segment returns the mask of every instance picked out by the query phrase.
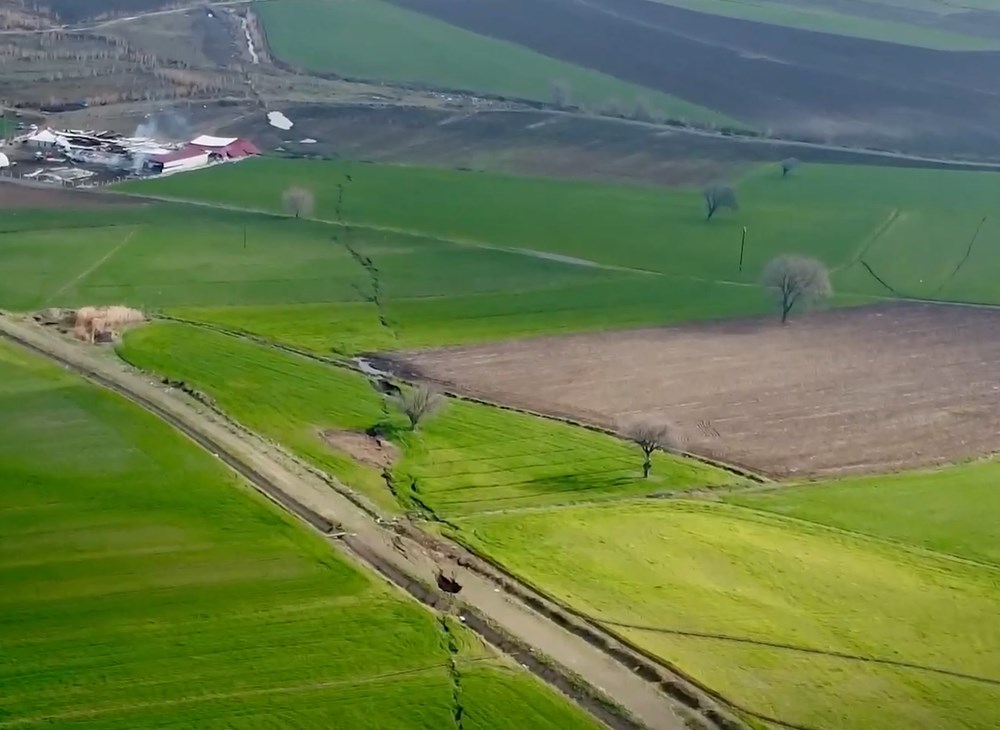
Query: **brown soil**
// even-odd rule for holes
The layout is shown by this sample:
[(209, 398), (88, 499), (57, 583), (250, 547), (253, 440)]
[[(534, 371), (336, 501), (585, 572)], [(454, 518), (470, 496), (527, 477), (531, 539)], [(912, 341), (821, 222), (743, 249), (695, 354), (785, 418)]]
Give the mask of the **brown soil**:
[(700, 13), (644, 0), (394, 0), (394, 4), (423, 12), (470, 30), (520, 44), (546, 55), (613, 75), (720, 111), (759, 128), (819, 139), (939, 153), (975, 152), (993, 156), (1000, 137), (1000, 74), (996, 74), (1000, 53), (945, 52), (794, 29)]
[(321, 438), (331, 447), (347, 454), (356, 460), (381, 469), (391, 467), (399, 456), (399, 449), (393, 444), (385, 440), (379, 440), (366, 434), (352, 431), (328, 429), (320, 432)]
[(128, 205), (132, 206), (147, 204), (143, 201), (117, 194), (98, 192), (70, 190), (55, 187), (29, 186), (0, 180), (0, 210), (6, 209), (93, 208)]
[(401, 356), (405, 367), (468, 394), (608, 426), (640, 415), (674, 421), (691, 451), (779, 476), (805, 476), (893, 470), (955, 461), (995, 453), (1000, 439), (1000, 310), (939, 305), (895, 304), (803, 316), (784, 328), (772, 320), (751, 320), (565, 337), (419, 352)]

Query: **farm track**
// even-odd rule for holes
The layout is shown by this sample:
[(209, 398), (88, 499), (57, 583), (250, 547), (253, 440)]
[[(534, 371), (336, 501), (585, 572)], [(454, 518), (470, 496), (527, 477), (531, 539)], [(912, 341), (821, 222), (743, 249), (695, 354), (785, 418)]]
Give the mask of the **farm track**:
[[(114, 391), (170, 424), (239, 473), (264, 495), (329, 537), (331, 546), (348, 553), (431, 607), (441, 606), (441, 595), (426, 586), (433, 585), (435, 572), (442, 567), (463, 585), (462, 597), (468, 606), (459, 611), (463, 621), (487, 640), (575, 700), (614, 730), (678, 730), (687, 727), (682, 717), (696, 715), (710, 727), (734, 730), (743, 725), (718, 708), (710, 696), (625, 644), (565, 613), (527, 586), (516, 582), (509, 574), (498, 573), (414, 527), (385, 524), (299, 465), (275, 446), (236, 426), (191, 405), (118, 362), (106, 360), (75, 344), (46, 334), (41, 330), (0, 315), (0, 336), (57, 362), (102, 387)], [(398, 540), (404, 540), (405, 550), (399, 551)]]
[[(193, 4), (183, 6), (148, 12), (91, 23), (58, 26), (40, 29), (0, 30), (0, 35), (42, 35), (52, 33), (66, 33), (89, 32), (154, 17), (179, 14), (201, 9), (203, 5)], [(213, 1), (210, 5), (218, 7), (248, 5), (254, 2), (266, 2), (270, 0), (222, 0), (217, 2)]]

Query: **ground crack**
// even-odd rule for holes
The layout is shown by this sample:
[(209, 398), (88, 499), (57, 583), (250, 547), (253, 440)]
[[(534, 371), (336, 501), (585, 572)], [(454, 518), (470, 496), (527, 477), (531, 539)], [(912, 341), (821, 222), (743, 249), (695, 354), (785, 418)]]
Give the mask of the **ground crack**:
[(463, 720), (464, 712), (462, 689), (462, 682), (457, 659), (459, 651), (459, 647), (455, 637), (448, 623), (447, 615), (441, 614), (439, 621), (445, 642), (445, 646), (449, 653), (449, 673), (452, 689), (452, 704), (454, 724), (457, 730), (464, 730)]

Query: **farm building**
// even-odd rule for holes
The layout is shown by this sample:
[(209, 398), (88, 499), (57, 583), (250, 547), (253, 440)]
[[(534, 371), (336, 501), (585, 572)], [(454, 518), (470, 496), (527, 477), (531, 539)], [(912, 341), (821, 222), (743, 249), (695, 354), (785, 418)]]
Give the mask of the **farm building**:
[(42, 129), (32, 134), (26, 138), (25, 142), (32, 146), (43, 149), (51, 149), (58, 145), (63, 146), (67, 145), (66, 140), (48, 129)]
[(260, 151), (251, 141), (239, 138), (225, 138), (203, 135), (191, 140), (190, 145), (205, 149), (212, 157), (227, 160), (235, 160), (250, 156), (259, 155)]
[(155, 155), (148, 158), (144, 168), (153, 173), (168, 173), (199, 168), (214, 162), (233, 161), (260, 154), (259, 150), (250, 141), (238, 138), (222, 138), (203, 135), (196, 138), (180, 149), (163, 154)]
[(162, 154), (154, 155), (148, 158), (145, 164), (146, 169), (154, 173), (168, 173), (199, 168), (208, 164), (210, 153), (203, 148), (192, 145), (188, 145), (183, 148)]

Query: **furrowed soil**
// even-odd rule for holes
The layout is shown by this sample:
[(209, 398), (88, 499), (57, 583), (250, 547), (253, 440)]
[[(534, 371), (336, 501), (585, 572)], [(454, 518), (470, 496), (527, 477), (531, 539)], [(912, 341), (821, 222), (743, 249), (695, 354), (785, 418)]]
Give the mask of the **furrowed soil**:
[(676, 423), (689, 450), (780, 476), (811, 476), (896, 470), (994, 454), (1000, 430), (999, 392), (994, 365), (1000, 358), (1000, 311), (955, 306), (896, 304), (820, 313), (799, 318), (782, 328), (775, 320), (751, 320), (533, 340), (415, 352), (400, 356), (400, 366), (469, 394), (608, 426), (641, 416)]
[(111, 194), (100, 194), (49, 187), (36, 187), (0, 181), (0, 210), (15, 210), (27, 208), (41, 209), (94, 208), (103, 208), (111, 206), (134, 206), (149, 205), (145, 201), (141, 201), (121, 195)]
[(914, 167), (936, 167), (934, 162), (879, 156), (861, 151), (799, 147), (766, 140), (714, 136), (658, 125), (537, 110), (473, 111), (411, 106), (291, 104), (282, 108), (296, 126), (286, 133), (269, 125), (264, 113), (246, 113), (222, 129), (222, 135), (251, 137), (264, 149), (281, 149), (292, 155), (319, 155), (371, 161), (489, 170), (536, 176), (648, 183), (667, 186), (691, 186), (733, 177), (751, 166), (776, 161), (793, 155), (805, 163), (843, 163)]
[(392, 0), (398, 5), (423, 12), (468, 29), (520, 44), (547, 55), (683, 98), (753, 125), (785, 134), (849, 143), (876, 144), (896, 149), (993, 155), (1000, 137), (1000, 98), (1000, 54), (993, 52), (942, 52), (726, 18), (642, 0), (483, 0), (473, 3), (457, 0)]

